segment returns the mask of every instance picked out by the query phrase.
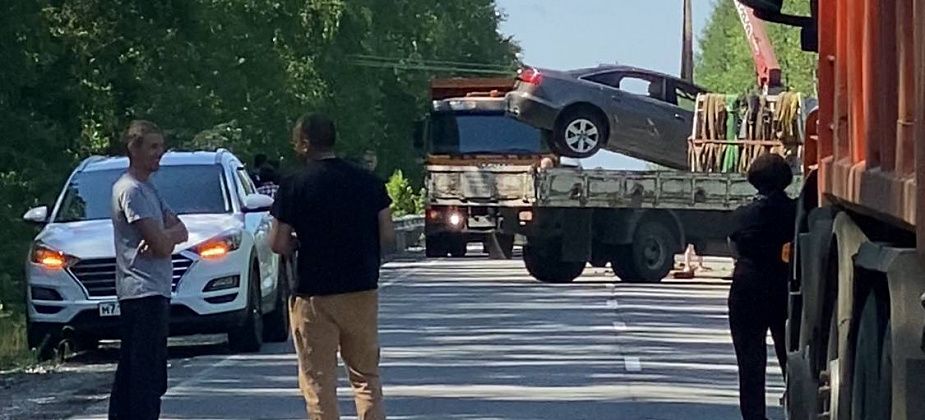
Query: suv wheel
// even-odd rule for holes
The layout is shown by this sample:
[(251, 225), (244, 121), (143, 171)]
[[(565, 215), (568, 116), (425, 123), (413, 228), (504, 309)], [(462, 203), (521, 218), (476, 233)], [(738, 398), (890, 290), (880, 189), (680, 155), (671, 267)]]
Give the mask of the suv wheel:
[(264, 327), (264, 341), (269, 342), (284, 342), (288, 340), (290, 323), (288, 307), (289, 294), (289, 281), (286, 275), (287, 271), (285, 265), (287, 264), (283, 258), (280, 258), (277, 281), (277, 299), (275, 309), (265, 316)]
[(248, 280), (248, 287), (249, 287), (245, 319), (242, 325), (232, 329), (228, 334), (229, 345), (233, 351), (240, 352), (255, 352), (259, 351), (262, 345), (263, 331), (263, 322), (260, 307), (259, 271), (256, 260), (252, 264), (251, 271)]

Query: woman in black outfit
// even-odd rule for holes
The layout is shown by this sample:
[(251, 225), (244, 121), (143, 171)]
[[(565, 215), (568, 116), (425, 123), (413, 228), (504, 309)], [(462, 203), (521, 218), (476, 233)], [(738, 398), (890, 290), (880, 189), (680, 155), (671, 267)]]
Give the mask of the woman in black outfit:
[(788, 294), (789, 245), (794, 234), (796, 211), (796, 203), (786, 195), (785, 190), (793, 178), (792, 170), (781, 156), (774, 154), (765, 154), (755, 160), (748, 172), (748, 180), (759, 192), (754, 201), (741, 207), (734, 212), (734, 229), (729, 238), (736, 260), (728, 302), (730, 328), (736, 354), (739, 376), (740, 408), (744, 420), (766, 420), (765, 388), (767, 353), (766, 335), (770, 329), (780, 366), (786, 371), (785, 324), (787, 316)]

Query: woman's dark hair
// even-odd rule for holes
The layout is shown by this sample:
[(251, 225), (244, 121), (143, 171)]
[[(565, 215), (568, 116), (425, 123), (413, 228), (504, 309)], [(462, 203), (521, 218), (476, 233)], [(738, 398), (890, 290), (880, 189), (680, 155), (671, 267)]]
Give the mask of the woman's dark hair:
[(766, 153), (756, 158), (752, 163), (747, 174), (747, 180), (751, 184), (762, 194), (783, 191), (790, 185), (793, 179), (793, 173), (791, 167), (780, 155), (772, 153)]

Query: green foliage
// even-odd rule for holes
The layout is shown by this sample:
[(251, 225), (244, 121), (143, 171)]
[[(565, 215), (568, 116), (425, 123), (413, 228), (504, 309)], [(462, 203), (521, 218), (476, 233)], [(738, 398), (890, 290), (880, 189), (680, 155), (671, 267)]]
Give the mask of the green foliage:
[(399, 217), (407, 215), (422, 214), (424, 209), (424, 203), (423, 199), (424, 195), (423, 190), (416, 193), (409, 180), (404, 175), (400, 168), (393, 173), (386, 184), (386, 188), (389, 195), (392, 200), (391, 209), (394, 217)]
[(6, 227), (0, 234), (0, 300), (17, 310), (22, 310), (22, 266), (29, 241), (37, 230), (21, 222), (22, 213), (34, 205), (51, 204), (75, 164), (88, 155), (116, 152), (119, 133), (131, 118), (151, 119), (167, 131), (170, 148), (229, 148), (244, 159), (260, 151), (272, 157), (290, 155), (290, 126), (301, 114), (311, 111), (327, 112), (338, 124), (338, 147), (345, 155), (356, 155), (366, 149), (376, 150), (383, 173), (401, 168), (410, 179), (419, 180), (422, 171), (414, 159), (410, 136), (413, 121), (425, 112), (428, 79), (455, 74), (451, 71), (436, 72), (360, 65), (353, 56), (375, 56), (397, 64), (419, 59), (512, 66), (518, 47), (498, 33), (499, 16), (493, 0), (438, 2), (431, 0), (169, 0), (132, 1), (74, 0), (63, 2), (9, 0), (0, 14), (0, 163), (0, 222)]
[(0, 367), (14, 366), (31, 362), (35, 360), (31, 353), (27, 347), (25, 321), (24, 317), (21, 312), (5, 312), (0, 308), (0, 337), (3, 337), (0, 341)]
[[(750, 48), (733, 2), (735, 0), (716, 0), (714, 9), (704, 30), (699, 39), (699, 52), (695, 62), (695, 76), (697, 83), (715, 92), (730, 93), (741, 93), (753, 90), (756, 86), (756, 74)], [(800, 50), (800, 29), (767, 22), (765, 26), (781, 68), (784, 85), (805, 95), (815, 96), (815, 81), (816, 55)], [(802, 0), (785, 0), (783, 9), (791, 14), (809, 15), (809, 2)]]

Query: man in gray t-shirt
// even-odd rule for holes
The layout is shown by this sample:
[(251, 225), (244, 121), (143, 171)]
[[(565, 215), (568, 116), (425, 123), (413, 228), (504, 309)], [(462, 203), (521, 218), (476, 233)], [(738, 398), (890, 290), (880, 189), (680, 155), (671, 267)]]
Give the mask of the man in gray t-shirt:
[(122, 137), (129, 159), (129, 169), (113, 186), (111, 203), (114, 240), (117, 261), (116, 288), (121, 311), (122, 333), (119, 362), (110, 400), (109, 419), (158, 419), (160, 412), (160, 400), (167, 388), (167, 344), (172, 273), (172, 255), (176, 245), (187, 241), (188, 233), (183, 223), (161, 198), (149, 180), (151, 175), (159, 169), (160, 160), (164, 153), (164, 139), (162, 131), (153, 123), (146, 121), (133, 121)]
[(151, 296), (163, 296), (169, 298), (171, 294), (172, 264), (171, 257), (162, 257), (145, 250), (145, 242), (139, 229), (131, 224), (148, 218), (159, 230), (164, 230), (166, 220), (175, 216), (170, 208), (161, 198), (150, 181), (140, 181), (129, 173), (125, 173), (113, 186), (112, 195), (112, 217), (117, 265), (116, 282), (116, 289), (119, 300), (141, 298)]

